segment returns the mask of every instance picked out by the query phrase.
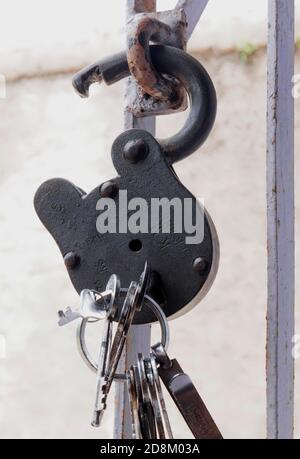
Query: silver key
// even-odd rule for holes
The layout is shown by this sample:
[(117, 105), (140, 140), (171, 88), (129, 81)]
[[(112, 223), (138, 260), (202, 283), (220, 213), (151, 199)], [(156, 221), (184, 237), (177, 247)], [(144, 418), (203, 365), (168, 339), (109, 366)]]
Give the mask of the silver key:
[(104, 412), (106, 408), (107, 393), (106, 393), (105, 389), (107, 382), (107, 378), (108, 364), (111, 344), (112, 332), (112, 322), (111, 318), (107, 316), (104, 321), (103, 330), (103, 337), (101, 343), (98, 362), (97, 378), (96, 391), (96, 396), (93, 415), (91, 423), (93, 427), (99, 427), (101, 423)]
[(108, 376), (108, 368), (110, 356), (113, 324), (113, 320), (117, 311), (117, 303), (120, 292), (120, 280), (116, 275), (112, 275), (106, 287), (111, 292), (108, 307), (104, 321), (98, 361), (96, 391), (96, 396), (92, 420), (91, 424), (94, 427), (99, 427), (101, 423), (104, 412), (106, 408), (106, 402), (108, 393), (106, 392), (106, 388)]
[(165, 428), (167, 435), (169, 439), (173, 439), (173, 436), (168, 415), (165, 402), (158, 372), (156, 359), (153, 353), (151, 351), (150, 356), (150, 357), (147, 361), (147, 365), (150, 365), (151, 367), (152, 372), (153, 382), (160, 407)]
[(137, 392), (134, 375), (132, 366), (126, 373), (127, 384), (129, 403), (131, 416), (132, 426), (132, 439), (141, 439), (141, 431), (139, 418), (138, 411), (138, 403)]
[(108, 307), (106, 300), (106, 298), (111, 297), (112, 295), (111, 289), (107, 289), (104, 293), (101, 294), (92, 290), (85, 289), (80, 292), (80, 304), (78, 308), (74, 309), (69, 307), (64, 311), (60, 310), (58, 313), (59, 318), (58, 325), (63, 326), (77, 319), (89, 319), (89, 321), (95, 321), (100, 320), (105, 318)]
[(145, 368), (145, 372), (148, 383), (149, 390), (151, 398), (157, 430), (159, 440), (160, 439), (167, 439), (166, 435), (163, 420), (163, 416), (159, 400), (157, 394), (156, 388), (153, 375), (151, 363), (150, 359), (144, 359), (143, 363)]
[(122, 308), (116, 331), (112, 345), (110, 356), (109, 365), (109, 370), (107, 382), (106, 387), (106, 391), (108, 394), (113, 380), (125, 343), (128, 330), (131, 324), (132, 319), (135, 311), (133, 301), (137, 285), (135, 282), (131, 282)]
[[(157, 318), (160, 324), (162, 333), (161, 340), (165, 349), (168, 349), (169, 339), (169, 328), (167, 319), (162, 309), (150, 296), (146, 295), (144, 297), (139, 293), (138, 296), (142, 300), (138, 299), (137, 303), (139, 304), (144, 301), (146, 307), (150, 308)], [(77, 329), (77, 344), (80, 355), (85, 363), (93, 372), (97, 373), (98, 367), (97, 360), (93, 358), (86, 343), (86, 325), (89, 323), (88, 320), (82, 320)], [(120, 345), (120, 340), (122, 339), (123, 333), (115, 333), (114, 340), (115, 346), (113, 346), (110, 357), (110, 368), (112, 365), (113, 361), (118, 360), (116, 352)], [(122, 310), (118, 319), (118, 323), (123, 322), (123, 317), (127, 316), (126, 315), (124, 310), (124, 316), (123, 313), (124, 304)], [(121, 298), (126, 292), (128, 295), (128, 289), (121, 289)], [(115, 373), (113, 379), (125, 379), (121, 377)], [(137, 304), (134, 308), (139, 309)], [(143, 293), (143, 288), (139, 290)], [(136, 295), (133, 296), (135, 297), (134, 304), (136, 300)], [(121, 331), (119, 327), (118, 324), (119, 331)]]
[(150, 269), (146, 261), (144, 268), (144, 270), (137, 284), (134, 280), (129, 286), (121, 312), (117, 328), (112, 345), (109, 367), (109, 372), (106, 389), (107, 393), (109, 392), (125, 344), (127, 336), (135, 314), (135, 312), (141, 310), (144, 302), (145, 294), (148, 286), (150, 271)]
[(137, 364), (132, 367), (135, 378), (135, 382), (137, 390), (138, 410), (138, 414), (140, 423), (141, 435), (143, 439), (157, 439), (157, 433), (156, 426), (154, 409), (150, 395), (148, 383), (146, 377), (144, 365), (143, 358), (142, 354), (138, 354), (138, 359)]
[(58, 311), (58, 315), (59, 319), (58, 324), (59, 326), (63, 326), (79, 318), (83, 318), (82, 317), (78, 310), (73, 310), (69, 307), (68, 307), (64, 310), (66, 311), (60, 310)]

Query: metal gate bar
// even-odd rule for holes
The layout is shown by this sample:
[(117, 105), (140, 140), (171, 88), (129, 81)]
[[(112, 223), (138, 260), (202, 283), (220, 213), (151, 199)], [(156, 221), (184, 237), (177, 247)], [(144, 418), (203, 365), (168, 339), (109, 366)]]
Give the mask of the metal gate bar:
[(294, 362), (292, 354), (292, 339), (294, 332), (294, 291), (295, 275), (294, 246), (294, 101), (292, 95), (292, 79), (294, 71), (294, 0), (269, 0), (268, 70), (267, 161), (267, 207), (268, 229), (268, 301), (267, 324), (267, 424), (268, 438), (276, 438), (285, 439), (293, 437), (294, 388)]
[[(137, 361), (137, 352), (143, 352), (144, 356), (148, 354), (150, 349), (151, 327), (148, 325), (132, 326), (127, 340), (126, 347), (122, 360), (120, 363), (118, 371), (122, 372), (126, 368)], [(121, 383), (116, 385), (115, 402), (114, 427), (114, 439), (130, 439), (132, 436), (131, 421), (127, 393), (127, 388)], [(187, 37), (191, 35), (209, 0), (179, 0), (176, 7), (184, 8), (188, 24), (187, 31)], [(136, 118), (130, 111), (125, 111), (124, 118), (125, 129), (136, 128), (145, 129), (155, 136), (155, 117)], [(127, 19), (131, 16), (137, 13), (156, 11), (156, 0), (127, 0)], [(133, 88), (128, 81), (125, 96), (125, 107), (129, 98), (129, 93)]]

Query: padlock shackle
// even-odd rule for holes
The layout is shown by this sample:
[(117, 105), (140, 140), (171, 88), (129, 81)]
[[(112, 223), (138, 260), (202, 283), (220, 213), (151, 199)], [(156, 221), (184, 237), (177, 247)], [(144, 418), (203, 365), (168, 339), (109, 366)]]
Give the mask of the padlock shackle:
[[(194, 58), (182, 50), (173, 47), (161, 45), (151, 45), (150, 50), (151, 58), (154, 66), (160, 73), (174, 76), (182, 83), (188, 94), (190, 102), (190, 111), (185, 123), (178, 133), (166, 139), (158, 140), (170, 165), (185, 158), (201, 147), (207, 138), (213, 126), (215, 120), (217, 104), (215, 89), (210, 77), (202, 65)], [(126, 52), (115, 55), (91, 65), (76, 74), (73, 80), (73, 85), (79, 94), (84, 97), (88, 96), (89, 87), (92, 83), (104, 81), (109, 85), (114, 83), (130, 75), (127, 61)]]

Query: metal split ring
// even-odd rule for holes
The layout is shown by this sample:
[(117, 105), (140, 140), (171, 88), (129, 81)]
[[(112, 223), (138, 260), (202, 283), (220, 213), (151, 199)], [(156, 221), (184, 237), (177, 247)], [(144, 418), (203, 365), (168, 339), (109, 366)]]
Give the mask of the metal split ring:
[[(167, 319), (161, 307), (149, 296), (145, 294), (145, 299), (144, 306), (149, 307), (154, 314), (157, 318), (161, 327), (161, 342), (165, 350), (168, 349), (170, 333), (169, 332), (169, 327)], [(83, 360), (86, 364), (93, 372), (97, 372), (98, 368), (97, 364), (91, 355), (87, 347), (85, 338), (86, 326), (88, 322), (89, 324), (88, 318), (84, 318), (77, 328), (77, 344), (79, 352)], [(125, 380), (127, 376), (116, 374), (114, 379), (119, 380)], [(121, 288), (121, 294), (126, 294), (129, 289)], [(107, 294), (109, 293), (105, 291), (103, 295)]]

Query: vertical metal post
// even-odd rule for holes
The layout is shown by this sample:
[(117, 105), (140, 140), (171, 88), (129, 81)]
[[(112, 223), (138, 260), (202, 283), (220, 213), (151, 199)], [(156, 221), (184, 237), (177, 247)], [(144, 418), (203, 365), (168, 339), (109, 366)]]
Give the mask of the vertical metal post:
[[(149, 325), (139, 325), (137, 326), (132, 326), (129, 336), (127, 340), (126, 348), (119, 365), (118, 371), (121, 372), (131, 364), (136, 362), (137, 352), (141, 352), (146, 356), (149, 352), (150, 348), (151, 328)], [(128, 439), (132, 438), (131, 418), (129, 408), (126, 384), (120, 383), (116, 385), (115, 402), (114, 431), (114, 439)], [(187, 36), (190, 37), (209, 0), (179, 0), (175, 8), (183, 8), (188, 23)], [(137, 118), (126, 109), (124, 119), (125, 129), (136, 128), (145, 129), (153, 135), (155, 135), (155, 117)], [(156, 12), (156, 0), (127, 0), (127, 19), (134, 14), (145, 12)], [(131, 84), (131, 81), (129, 77), (127, 84), (125, 96), (125, 102), (130, 99), (129, 95), (131, 91), (136, 91), (136, 86)]]
[(178, 0), (178, 2), (176, 6), (176, 8), (183, 8), (185, 12), (187, 20), (187, 37), (188, 39), (191, 35), (208, 3), (209, 0)]
[[(137, 353), (141, 352), (145, 355), (149, 354), (151, 334), (151, 329), (150, 325), (139, 325), (131, 327), (127, 341), (126, 348), (119, 366), (119, 371), (123, 371), (137, 360)], [(115, 403), (114, 430), (114, 439), (132, 439), (131, 417), (129, 409), (129, 405), (126, 385), (122, 383), (116, 384)], [(155, 136), (155, 117), (136, 118), (131, 112), (125, 110), (124, 119), (125, 129), (136, 128), (145, 129)], [(151, 12), (156, 11), (156, 0), (127, 0), (127, 19), (132, 15), (143, 12)], [(125, 102), (129, 92), (134, 90), (135, 86), (131, 84), (130, 78), (128, 80), (125, 95)]]
[(268, 438), (288, 439), (293, 437), (294, 381), (294, 363), (292, 355), (292, 339), (294, 332), (294, 211), (294, 103), (292, 95), (292, 78), (294, 71), (294, 0), (269, 0), (268, 72), (267, 162), (268, 250), (268, 302), (267, 325), (267, 424)]

